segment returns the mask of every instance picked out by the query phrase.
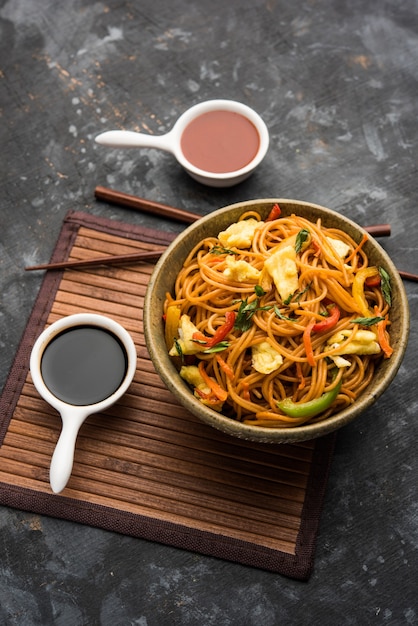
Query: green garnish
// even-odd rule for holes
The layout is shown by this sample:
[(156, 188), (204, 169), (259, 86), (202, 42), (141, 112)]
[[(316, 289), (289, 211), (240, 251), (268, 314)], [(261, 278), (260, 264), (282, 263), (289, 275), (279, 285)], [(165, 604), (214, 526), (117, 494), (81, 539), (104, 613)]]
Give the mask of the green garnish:
[(259, 298), (266, 293), (260, 285), (256, 285), (254, 289), (257, 297), (252, 303), (248, 303), (248, 299), (242, 300), (240, 306), (238, 310), (234, 328), (243, 332), (247, 331), (251, 327), (254, 314), (259, 310), (269, 310), (273, 307), (269, 306), (261, 307), (259, 305)]
[(261, 297), (267, 293), (264, 290), (260, 285), (256, 285), (254, 288), (254, 290), (257, 296), (260, 297)]
[(381, 279), (381, 288), (383, 296), (387, 304), (391, 307), (391, 292), (390, 277), (387, 271), (383, 267), (379, 267), (379, 272)]
[(309, 230), (305, 229), (301, 229), (298, 233), (296, 238), (295, 247), (296, 253), (300, 252), (304, 244), (308, 238), (310, 233)]
[(213, 347), (203, 351), (204, 354), (208, 354), (220, 352), (228, 348), (230, 344), (228, 341), (222, 341), (220, 342), (219, 342), (214, 346)]
[(237, 252), (217, 245), (217, 246), (212, 247), (210, 251), (210, 254), (221, 255), (225, 254), (226, 255), (235, 255), (240, 254)]
[(295, 299), (296, 302), (299, 302), (302, 296), (310, 289), (311, 285), (311, 283), (309, 283), (303, 290), (298, 293)]
[(275, 313), (281, 320), (293, 322), (296, 321), (296, 320), (286, 316), (283, 314), (281, 312), (277, 306), (274, 306), (274, 311)]
[(311, 286), (311, 281), (304, 289), (296, 294), (296, 292), (288, 296), (288, 298), (284, 301), (283, 302), (284, 305), (289, 305), (293, 298), (295, 298), (295, 302), (299, 302), (302, 296), (309, 290)]
[(384, 320), (385, 318), (378, 316), (376, 317), (360, 317), (353, 320), (351, 321), (354, 323), (359, 324), (365, 326), (371, 326), (378, 323), (379, 322)]
[(183, 358), (183, 352), (180, 344), (177, 338), (175, 338), (174, 341), (175, 347), (178, 354), (181, 358), (182, 360)]
[(248, 304), (248, 298), (242, 301), (237, 313), (237, 316), (234, 327), (235, 328), (243, 332), (248, 331), (252, 324), (252, 319), (258, 307), (258, 299)]

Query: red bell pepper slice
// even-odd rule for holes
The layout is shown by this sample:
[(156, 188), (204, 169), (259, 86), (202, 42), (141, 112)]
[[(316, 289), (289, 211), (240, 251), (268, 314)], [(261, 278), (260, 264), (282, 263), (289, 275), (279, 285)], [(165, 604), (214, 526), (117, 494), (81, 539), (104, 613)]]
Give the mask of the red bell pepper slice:
[(233, 328), (235, 323), (236, 317), (236, 311), (227, 311), (225, 314), (225, 323), (216, 330), (214, 335), (210, 339), (201, 333), (194, 333), (192, 338), (197, 341), (205, 344), (204, 349), (214, 348), (213, 347), (224, 339)]
[(279, 218), (281, 214), (281, 210), (278, 204), (275, 204), (271, 210), (265, 221), (272, 221)]
[(338, 306), (334, 303), (330, 303), (326, 308), (329, 314), (330, 315), (322, 320), (322, 321), (315, 323), (312, 329), (313, 332), (322, 332), (330, 330), (336, 325), (340, 317), (340, 310)]
[(366, 278), (365, 282), (366, 286), (371, 288), (380, 286), (381, 282), (381, 279), (380, 274), (376, 274), (376, 275)]

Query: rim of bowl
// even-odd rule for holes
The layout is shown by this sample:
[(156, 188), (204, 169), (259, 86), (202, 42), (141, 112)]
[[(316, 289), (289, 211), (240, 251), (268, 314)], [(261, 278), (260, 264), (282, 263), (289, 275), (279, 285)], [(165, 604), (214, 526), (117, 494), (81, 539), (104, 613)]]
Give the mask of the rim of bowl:
[[(157, 263), (151, 276), (145, 297), (143, 321), (146, 344), (154, 366), (163, 381), (180, 403), (202, 421), (224, 432), (239, 438), (255, 441), (273, 443), (289, 443), (314, 439), (334, 431), (349, 423), (374, 404), (392, 382), (400, 366), (407, 346), (409, 331), (409, 306), (403, 283), (395, 266), (388, 254), (371, 235), (364, 246), (373, 262), (374, 257), (379, 256), (390, 275), (392, 291), (396, 304), (395, 315), (392, 319), (392, 324), (398, 327), (399, 335), (397, 339), (396, 348), (391, 358), (381, 362), (377, 371), (382, 373), (372, 381), (359, 397), (356, 402), (321, 422), (293, 427), (269, 428), (244, 424), (215, 411), (204, 405), (195, 398), (189, 386), (181, 378), (166, 350), (162, 323), (162, 310), (166, 291), (172, 289), (175, 280), (169, 289), (163, 283), (167, 276), (175, 276), (192, 246), (191, 239), (198, 241), (206, 236), (203, 232), (209, 223), (217, 224), (216, 228), (218, 232), (237, 220), (240, 215), (249, 209), (260, 211), (263, 217), (267, 215), (273, 204), (278, 203), (282, 210), (282, 215), (289, 215), (301, 209), (323, 219), (326, 227), (345, 226), (349, 234), (356, 235), (355, 239), (361, 238), (365, 232), (363, 228), (345, 216), (333, 210), (314, 203), (284, 198), (267, 198), (244, 201), (225, 206), (208, 214), (186, 228), (167, 248)], [(174, 250), (178, 250), (178, 259), (175, 263), (171, 258)], [(171, 260), (170, 267), (166, 268), (167, 259)], [(233, 217), (226, 219), (232, 213)]]
[[(37, 338), (30, 353), (30, 372), (35, 387), (40, 395), (50, 404), (59, 411), (70, 408), (80, 411), (88, 408), (88, 412), (95, 413), (110, 406), (125, 394), (131, 384), (136, 371), (137, 363), (137, 351), (133, 340), (129, 332), (119, 323), (111, 317), (100, 314), (84, 312), (63, 316), (45, 328)], [(53, 339), (65, 331), (89, 325), (108, 331), (119, 339), (123, 346), (126, 353), (127, 363), (126, 373), (121, 384), (112, 394), (97, 402), (85, 405), (74, 405), (58, 398), (49, 388), (44, 381), (41, 371), (41, 363), (44, 352)]]
[[(265, 122), (257, 112), (246, 104), (237, 101), (225, 99), (214, 99), (195, 104), (184, 112), (178, 119), (171, 132), (175, 131), (176, 137), (176, 142), (175, 155), (179, 163), (188, 171), (202, 178), (225, 181), (243, 176), (252, 172), (261, 162), (264, 158), (268, 150), (269, 144), (269, 133)], [(189, 161), (184, 155), (181, 146), (181, 137), (186, 127), (195, 119), (201, 115), (212, 111), (229, 111), (240, 114), (251, 122), (257, 130), (259, 136), (260, 144), (256, 154), (250, 162), (241, 168), (227, 172), (212, 172), (199, 168)]]

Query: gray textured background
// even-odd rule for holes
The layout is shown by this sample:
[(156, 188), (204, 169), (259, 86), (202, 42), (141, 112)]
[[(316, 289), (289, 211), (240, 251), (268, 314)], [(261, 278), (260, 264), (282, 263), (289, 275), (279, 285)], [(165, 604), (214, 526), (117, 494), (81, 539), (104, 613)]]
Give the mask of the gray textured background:
[[(277, 196), (311, 201), (328, 206), (363, 224), (391, 222), (393, 235), (382, 243), (400, 269), (418, 272), (417, 229), (418, 4), (416, 0), (246, 0), (105, 2), (34, 0), (0, 1), (0, 379), (3, 386), (43, 276), (23, 273), (24, 266), (48, 260), (67, 210), (74, 209), (178, 232), (184, 227), (94, 201), (94, 186), (101, 184), (203, 214), (237, 200)], [(214, 625), (277, 626), (316, 624), (418, 624), (418, 486), (416, 360), (418, 312), (416, 284), (406, 283), (413, 321), (406, 359), (389, 391), (360, 419), (340, 432), (320, 527), (314, 572), (308, 584), (292, 581), (278, 575), (95, 529), (0, 507), (0, 623), (7, 625)], [(115, 127), (160, 134), (168, 131), (179, 115), (193, 103), (212, 98), (232, 98), (256, 108), (271, 132), (271, 148), (258, 173), (234, 189), (218, 190), (203, 187), (188, 177), (169, 154), (151, 150), (121, 151), (102, 148), (93, 142), (95, 134)]]

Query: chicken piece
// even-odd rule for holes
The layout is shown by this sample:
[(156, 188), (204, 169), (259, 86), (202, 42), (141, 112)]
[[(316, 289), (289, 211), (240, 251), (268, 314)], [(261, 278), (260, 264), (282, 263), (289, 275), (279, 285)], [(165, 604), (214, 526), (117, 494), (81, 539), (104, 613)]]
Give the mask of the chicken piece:
[(269, 374), (278, 369), (283, 362), (283, 358), (281, 354), (270, 345), (267, 341), (264, 341), (259, 344), (252, 346), (252, 367), (261, 374)]
[(276, 251), (271, 254), (264, 264), (264, 266), (272, 278), (279, 294), (283, 302), (298, 289), (298, 272), (296, 262), (296, 252), (294, 247), (289, 245), (285, 246), (280, 245)]
[(328, 242), (332, 247), (336, 254), (342, 259), (346, 257), (350, 250), (350, 247), (344, 242), (340, 240), (327, 236), (326, 237), (326, 238)]
[[(201, 351), (202, 349), (201, 345), (192, 339), (194, 334), (199, 332), (197, 328), (190, 319), (188, 315), (184, 314), (180, 317), (180, 321), (178, 331), (179, 338), (177, 341), (182, 354), (187, 355), (195, 354)], [(169, 352), (169, 356), (180, 356), (175, 342)]]
[(254, 236), (255, 230), (265, 223), (249, 217), (249, 219), (231, 224), (226, 230), (219, 233), (218, 238), (223, 246), (226, 248), (231, 248), (235, 247), (241, 249), (245, 249), (250, 247)]
[(223, 273), (229, 280), (239, 282), (256, 282), (259, 280), (261, 272), (255, 268), (249, 263), (244, 260), (237, 260), (232, 256), (226, 256), (226, 267)]
[(358, 330), (353, 339), (345, 347), (341, 347), (342, 343), (353, 334), (351, 330), (346, 329), (336, 333), (327, 340), (327, 349), (340, 348), (333, 352), (334, 356), (352, 354), (365, 355), (378, 354), (381, 349), (374, 332), (369, 330)]

